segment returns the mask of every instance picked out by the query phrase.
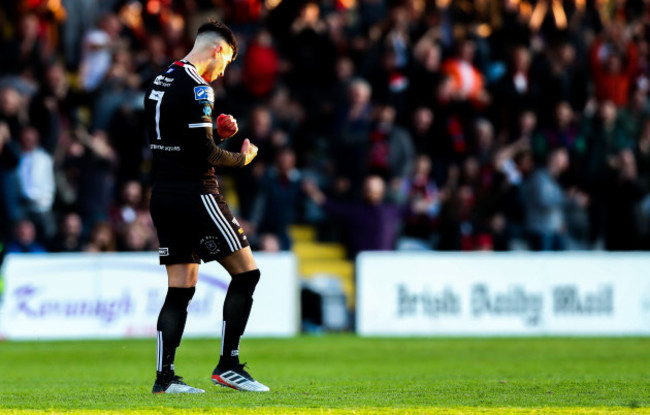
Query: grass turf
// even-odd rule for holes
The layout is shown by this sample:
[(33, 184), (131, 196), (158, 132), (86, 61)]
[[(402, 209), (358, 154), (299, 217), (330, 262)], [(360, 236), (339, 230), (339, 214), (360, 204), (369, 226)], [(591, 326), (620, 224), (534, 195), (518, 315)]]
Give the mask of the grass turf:
[(151, 395), (155, 363), (155, 340), (52, 342), (0, 342), (0, 409), (7, 413), (50, 413), (65, 410), (84, 410), (71, 413), (88, 415), (107, 410), (136, 410), (136, 414), (206, 412), (242, 414), (312, 413), (317, 414), (360, 413), (494, 413), (650, 413), (650, 338), (645, 338), (421, 339), (365, 339), (352, 336), (326, 336), (289, 339), (245, 339), (241, 352), (250, 363), (251, 373), (273, 390), (265, 394), (242, 393), (212, 386), (208, 378), (218, 355), (219, 340), (185, 339), (178, 352), (176, 368), (189, 384), (206, 389), (206, 394), (193, 396)]

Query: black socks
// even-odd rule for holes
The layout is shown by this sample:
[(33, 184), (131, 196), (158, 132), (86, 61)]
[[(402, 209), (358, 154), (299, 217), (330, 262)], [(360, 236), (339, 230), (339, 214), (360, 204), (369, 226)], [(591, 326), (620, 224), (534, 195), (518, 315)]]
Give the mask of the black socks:
[(223, 319), (221, 353), (220, 360), (218, 366), (218, 370), (227, 370), (236, 367), (239, 363), (239, 345), (240, 339), (244, 332), (251, 310), (253, 302), (253, 293), (260, 278), (260, 272), (258, 269), (234, 275), (227, 291), (223, 309)]
[(184, 330), (187, 317), (187, 307), (195, 292), (195, 287), (185, 288), (173, 287), (169, 287), (165, 301), (160, 312), (157, 324), (157, 368), (158, 376), (170, 381), (174, 374), (174, 361), (176, 348), (180, 345), (181, 338)]

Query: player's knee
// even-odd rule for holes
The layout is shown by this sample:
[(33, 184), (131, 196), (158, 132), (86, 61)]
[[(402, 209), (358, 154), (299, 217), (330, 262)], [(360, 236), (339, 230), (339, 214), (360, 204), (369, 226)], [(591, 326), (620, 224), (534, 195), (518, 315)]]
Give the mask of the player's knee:
[(186, 308), (193, 297), (195, 293), (195, 287), (168, 287), (168, 290), (164, 305), (171, 307)]
[(231, 285), (235, 284), (244, 290), (252, 295), (260, 279), (261, 273), (258, 268), (253, 270), (238, 274), (233, 275)]

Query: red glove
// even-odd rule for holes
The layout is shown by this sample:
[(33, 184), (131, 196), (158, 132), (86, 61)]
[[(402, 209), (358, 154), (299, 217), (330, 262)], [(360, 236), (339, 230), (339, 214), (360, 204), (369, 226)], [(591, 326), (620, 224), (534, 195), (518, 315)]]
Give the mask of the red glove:
[(238, 132), (238, 128), (236, 120), (230, 115), (224, 114), (220, 114), (217, 119), (217, 132), (222, 140), (226, 139), (234, 135)]

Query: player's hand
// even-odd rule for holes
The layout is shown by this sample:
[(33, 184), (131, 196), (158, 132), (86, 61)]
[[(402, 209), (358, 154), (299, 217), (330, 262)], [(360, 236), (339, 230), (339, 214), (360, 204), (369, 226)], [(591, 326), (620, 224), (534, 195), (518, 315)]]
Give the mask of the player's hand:
[(256, 156), (258, 152), (258, 148), (254, 144), (253, 145), (247, 137), (242, 144), (241, 153), (245, 155), (245, 161), (244, 165), (248, 165)]
[(238, 127), (237, 122), (233, 116), (226, 114), (220, 114), (217, 119), (217, 132), (221, 139), (224, 140), (235, 135), (238, 131)]

